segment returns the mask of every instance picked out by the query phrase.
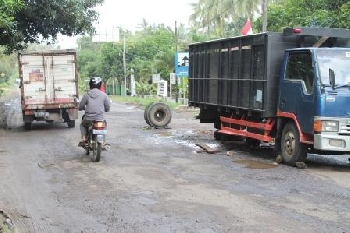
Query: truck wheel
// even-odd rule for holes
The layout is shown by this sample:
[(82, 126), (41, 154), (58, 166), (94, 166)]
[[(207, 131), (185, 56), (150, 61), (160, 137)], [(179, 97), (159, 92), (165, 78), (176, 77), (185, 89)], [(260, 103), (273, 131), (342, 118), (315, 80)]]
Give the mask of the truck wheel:
[(289, 165), (294, 166), (296, 162), (304, 162), (306, 161), (307, 153), (307, 149), (306, 145), (302, 144), (300, 141), (300, 137), (299, 132), (294, 123), (290, 122), (285, 125), (285, 126), (282, 132), (281, 145), (282, 154), (283, 160), (284, 163)]
[(25, 122), (25, 130), (31, 130), (32, 128), (32, 123), (30, 122)]
[(215, 140), (220, 141), (222, 136), (223, 135), (219, 132), (218, 131), (218, 130), (214, 132), (214, 136)]
[(158, 102), (150, 106), (148, 112), (147, 116), (149, 121), (152, 126), (157, 127), (164, 127), (170, 123), (172, 115), (169, 106), (163, 103)]
[(75, 126), (75, 120), (69, 120), (67, 123), (68, 127), (70, 128), (74, 128)]

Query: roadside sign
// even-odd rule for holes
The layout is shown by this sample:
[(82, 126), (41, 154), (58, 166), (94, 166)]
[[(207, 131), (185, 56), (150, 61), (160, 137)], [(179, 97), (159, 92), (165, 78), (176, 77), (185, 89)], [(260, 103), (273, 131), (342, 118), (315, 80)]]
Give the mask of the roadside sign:
[(170, 73), (170, 84), (176, 84), (176, 74), (174, 73)]
[(189, 67), (189, 53), (187, 52), (179, 52), (175, 54), (175, 70), (177, 77), (188, 77)]
[(160, 80), (160, 74), (153, 74), (152, 77), (152, 83), (158, 83)]

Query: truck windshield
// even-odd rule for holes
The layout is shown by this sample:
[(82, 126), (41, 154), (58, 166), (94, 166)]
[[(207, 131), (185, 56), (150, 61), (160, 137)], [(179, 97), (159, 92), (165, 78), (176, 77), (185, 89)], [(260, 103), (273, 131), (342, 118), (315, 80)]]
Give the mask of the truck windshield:
[(349, 84), (350, 86), (350, 49), (344, 49), (326, 48), (324, 49), (319, 49), (316, 53), (317, 61), (320, 74), (321, 84), (329, 85), (329, 69), (333, 70), (335, 74), (335, 86), (341, 86)]

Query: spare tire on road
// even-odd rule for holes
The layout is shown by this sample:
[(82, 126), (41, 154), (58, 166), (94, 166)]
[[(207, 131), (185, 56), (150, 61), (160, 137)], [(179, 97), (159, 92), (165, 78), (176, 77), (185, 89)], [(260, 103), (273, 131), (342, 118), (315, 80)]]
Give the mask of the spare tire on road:
[(169, 106), (163, 103), (159, 102), (152, 104), (146, 111), (147, 119), (150, 125), (157, 128), (164, 127), (168, 125), (171, 121), (172, 114)]
[(148, 111), (150, 106), (147, 106), (144, 111), (144, 119), (148, 125), (152, 126), (148, 119)]

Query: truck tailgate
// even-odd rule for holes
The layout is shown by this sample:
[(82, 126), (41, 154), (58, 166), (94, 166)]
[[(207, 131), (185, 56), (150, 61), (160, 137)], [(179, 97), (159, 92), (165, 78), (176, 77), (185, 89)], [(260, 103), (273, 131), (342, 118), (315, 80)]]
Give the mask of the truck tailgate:
[(50, 105), (53, 107), (59, 105), (63, 105), (66, 107), (76, 107), (76, 103), (75, 98), (77, 97), (76, 78), (76, 63), (74, 54), (62, 54), (56, 55), (44, 54), (40, 55), (36, 54), (31, 55), (29, 54), (24, 54), (21, 56), (22, 70), (21, 69), (22, 77), (23, 90), (22, 88), (24, 105), (26, 105), (26, 109), (41, 108), (37, 105)]

